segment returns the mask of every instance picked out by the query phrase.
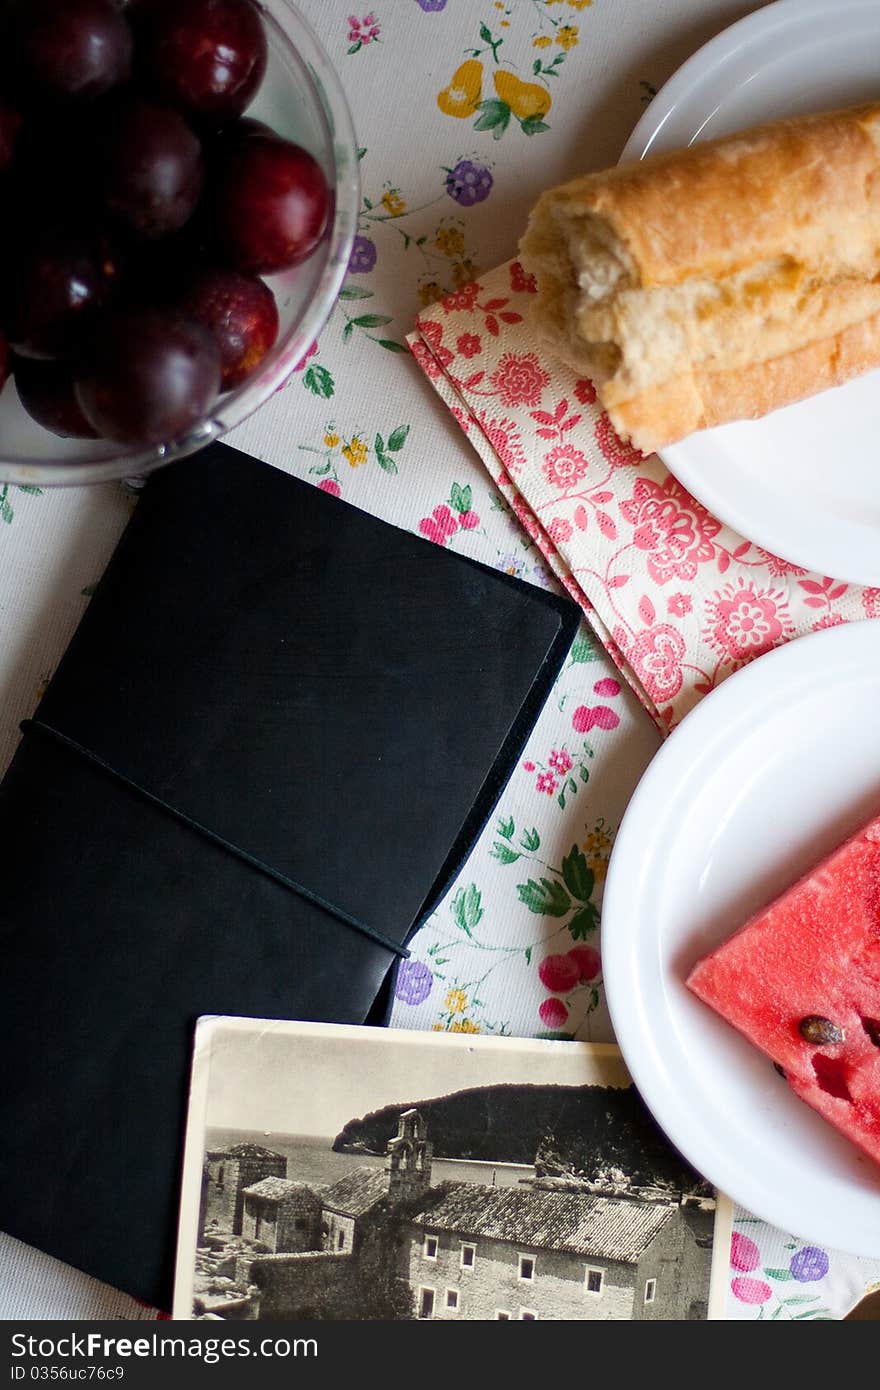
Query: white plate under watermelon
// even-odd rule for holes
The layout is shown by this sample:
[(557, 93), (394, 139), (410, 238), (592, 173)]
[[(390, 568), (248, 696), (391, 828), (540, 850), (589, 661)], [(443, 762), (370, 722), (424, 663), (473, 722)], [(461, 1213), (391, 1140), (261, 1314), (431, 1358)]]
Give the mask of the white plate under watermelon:
[(612, 857), (603, 907), (602, 952), (607, 994), (616, 1036), (640, 1092), (671, 1139), (699, 1171), (744, 1207), (777, 1227), (828, 1247), (880, 1259), (880, 1168), (793, 1095), (762, 1054), (684, 988), (691, 966), (874, 814), (880, 813), (880, 621), (865, 621), (814, 633), (767, 654), (728, 679), (687, 717), (649, 766), (625, 815)]

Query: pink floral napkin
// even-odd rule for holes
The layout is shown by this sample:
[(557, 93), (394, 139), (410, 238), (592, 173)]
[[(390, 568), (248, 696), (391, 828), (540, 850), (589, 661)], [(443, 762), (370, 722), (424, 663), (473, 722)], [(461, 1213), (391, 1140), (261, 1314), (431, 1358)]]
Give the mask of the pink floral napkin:
[(644, 456), (619, 438), (596, 401), (594, 386), (547, 352), (528, 326), (528, 305), (536, 284), (515, 260), (448, 296), (421, 315), (408, 341), (417, 361), (472, 442), (504, 495), (556, 574), (583, 609), (606, 648), (662, 730), (671, 730), (700, 698), (746, 662), (793, 637), (846, 621), (880, 615), (880, 589), (858, 587), (807, 571), (772, 555), (720, 523), (671, 476), (656, 455)]

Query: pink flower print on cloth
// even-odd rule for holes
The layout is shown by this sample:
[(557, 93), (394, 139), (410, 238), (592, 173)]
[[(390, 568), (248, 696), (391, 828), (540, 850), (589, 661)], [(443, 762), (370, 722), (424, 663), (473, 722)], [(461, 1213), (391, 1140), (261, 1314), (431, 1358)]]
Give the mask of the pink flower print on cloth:
[(682, 581), (695, 580), (699, 564), (711, 561), (715, 556), (714, 540), (720, 530), (720, 524), (675, 481), (670, 475), (662, 485), (646, 478), (636, 478), (633, 497), (620, 502), (620, 512), (634, 528), (633, 543), (646, 553), (648, 573), (661, 585), (674, 578)]
[[(409, 342), (418, 361), (478, 452), (519, 523), (543, 553), (552, 572), (582, 608), (608, 652), (663, 732), (673, 728), (694, 704), (738, 667), (796, 635), (854, 619), (880, 618), (880, 589), (862, 589), (807, 572), (726, 528), (672, 476), (656, 455), (645, 456), (616, 434), (590, 380), (571, 370), (542, 346), (529, 319), (536, 284), (518, 261), (497, 268), (423, 313)], [(576, 718), (594, 717), (586, 704), (575, 711)], [(547, 768), (546, 791), (557, 774)]]
[(534, 407), (540, 404), (542, 392), (550, 382), (549, 375), (540, 365), (535, 352), (522, 354), (508, 353), (502, 355), (495, 370), (489, 380), (505, 407), (525, 406)]
[(428, 377), (437, 377), (453, 359), (454, 355), (450, 350), (442, 345), (443, 331), (439, 324), (431, 321), (420, 321), (423, 341), (412, 344), (411, 349), (419, 364)]
[(651, 699), (659, 706), (668, 704), (679, 692), (683, 684), (682, 663), (686, 654), (686, 645), (679, 631), (668, 623), (661, 623), (639, 633), (631, 645), (628, 653), (629, 659), (637, 675)]
[(471, 333), (466, 333), (459, 335), (456, 344), (457, 352), (466, 358), (470, 358), (479, 353), (481, 346), (481, 340), (478, 335)]
[[(614, 430), (608, 415), (602, 411), (595, 423), (595, 438), (605, 459), (615, 467), (629, 467), (638, 465), (645, 456), (630, 443), (621, 440)], [(595, 400), (595, 388), (592, 388), (594, 393), (593, 399)]]
[(571, 757), (566, 750), (559, 750), (553, 749), (548, 757), (548, 765), (557, 773), (561, 776), (567, 774), (573, 766), (573, 762)]
[(863, 590), (862, 595), (862, 605), (865, 617), (874, 618), (880, 617), (880, 589), (872, 587)]
[(572, 444), (566, 443), (556, 445), (545, 454), (542, 467), (546, 477), (553, 485), (561, 490), (567, 490), (586, 475), (589, 463), (584, 453)]
[(505, 474), (514, 475), (527, 461), (527, 455), (523, 446), (521, 434), (514, 421), (506, 417), (502, 418), (490, 417), (481, 411), (477, 418), (477, 422), (501, 463)]
[(481, 287), (475, 281), (453, 292), (443, 298), (443, 306), (446, 312), (466, 312), (472, 310), (476, 303)]
[(551, 540), (555, 543), (559, 543), (567, 541), (571, 539), (573, 532), (572, 525), (567, 520), (557, 517), (550, 522), (547, 528), (547, 532)]
[(793, 633), (785, 594), (780, 591), (759, 588), (740, 577), (712, 596), (706, 604), (707, 624), (704, 634), (710, 646), (730, 663), (741, 663), (767, 651)]
[(537, 292), (537, 282), (534, 275), (526, 272), (519, 261), (513, 261), (509, 266), (510, 278), (510, 287), (513, 291), (533, 294)]

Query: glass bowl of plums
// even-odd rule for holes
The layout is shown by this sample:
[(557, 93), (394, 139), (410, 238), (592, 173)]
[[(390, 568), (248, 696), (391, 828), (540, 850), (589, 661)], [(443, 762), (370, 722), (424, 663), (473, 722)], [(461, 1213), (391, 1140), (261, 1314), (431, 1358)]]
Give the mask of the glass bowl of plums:
[(357, 148), (345, 99), (329, 61), (304, 19), (283, 0), (2, 0), (0, 21), (0, 481), (22, 484), (80, 484), (141, 475), (195, 451), (236, 426), (280, 387), (307, 353), (333, 306), (347, 269), (358, 212)]

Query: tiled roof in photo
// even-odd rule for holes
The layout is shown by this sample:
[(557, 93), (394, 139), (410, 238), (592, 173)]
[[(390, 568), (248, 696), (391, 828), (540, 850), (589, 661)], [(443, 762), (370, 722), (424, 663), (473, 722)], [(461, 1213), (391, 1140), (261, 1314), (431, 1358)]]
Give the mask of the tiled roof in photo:
[(284, 1156), (261, 1145), (251, 1142), (243, 1142), (234, 1145), (208, 1150), (207, 1157), (214, 1159), (222, 1158), (243, 1159), (274, 1159), (284, 1161)]
[(296, 1194), (305, 1193), (314, 1194), (314, 1190), (306, 1184), (289, 1179), (274, 1176), (270, 1176), (244, 1189), (244, 1195), (279, 1201)]
[(447, 1196), (437, 1205), (416, 1215), (414, 1222), (430, 1230), (453, 1231), (469, 1237), (485, 1237), (532, 1247), (551, 1249), (631, 1263), (637, 1261), (657, 1235), (674, 1217), (677, 1209), (670, 1204), (621, 1199), (578, 1193), (509, 1187), (492, 1189), (474, 1184), (450, 1184)]
[(324, 1191), (322, 1201), (324, 1207), (343, 1215), (358, 1216), (363, 1214), (388, 1193), (388, 1176), (383, 1169), (362, 1167), (342, 1178)]

